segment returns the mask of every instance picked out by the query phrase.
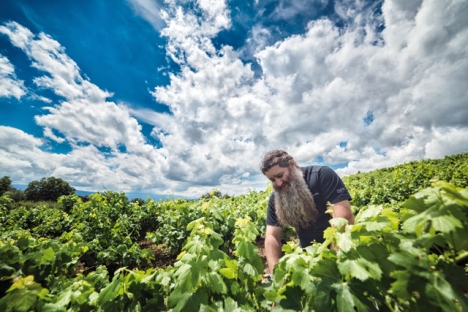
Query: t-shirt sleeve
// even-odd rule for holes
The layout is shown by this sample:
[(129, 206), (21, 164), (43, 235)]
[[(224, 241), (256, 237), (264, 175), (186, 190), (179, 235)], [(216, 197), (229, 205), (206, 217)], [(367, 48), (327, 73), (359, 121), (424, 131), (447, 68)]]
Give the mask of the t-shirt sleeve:
[(276, 226), (280, 226), (280, 225), (277, 219), (276, 211), (275, 207), (274, 192), (270, 197), (268, 205), (267, 212), (266, 225)]
[(351, 200), (351, 197), (343, 182), (336, 172), (329, 167), (325, 166), (320, 169), (318, 177), (319, 181), (319, 185), (325, 201), (334, 204), (343, 200)]

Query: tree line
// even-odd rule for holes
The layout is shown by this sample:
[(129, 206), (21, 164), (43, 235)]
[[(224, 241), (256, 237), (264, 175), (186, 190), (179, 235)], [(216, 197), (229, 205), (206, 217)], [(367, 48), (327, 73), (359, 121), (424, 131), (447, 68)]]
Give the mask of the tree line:
[[(35, 202), (40, 201), (47, 201), (56, 202), (59, 197), (63, 195), (70, 195), (75, 193), (76, 189), (70, 186), (69, 183), (60, 178), (53, 177), (43, 178), (40, 180), (33, 181), (28, 184), (27, 188), (23, 191), (13, 187), (12, 182), (9, 176), (3, 176), (0, 180), (0, 196), (7, 195), (8, 197), (16, 202), (27, 201), (31, 201)], [(200, 199), (222, 198), (227, 199), (231, 197), (227, 194), (223, 194), (217, 189), (213, 189), (200, 197)], [(130, 201), (132, 202), (136, 202), (140, 205), (144, 204), (146, 200), (139, 198), (135, 198)], [(88, 196), (80, 196), (84, 202), (88, 200)]]
[(0, 196), (7, 195), (8, 197), (16, 202), (23, 201), (49, 201), (56, 202), (59, 197), (63, 195), (70, 195), (75, 193), (75, 189), (69, 185), (69, 183), (60, 178), (53, 177), (43, 178), (40, 180), (30, 182), (24, 191), (19, 190), (12, 186), (12, 182), (9, 176), (3, 176), (0, 180)]

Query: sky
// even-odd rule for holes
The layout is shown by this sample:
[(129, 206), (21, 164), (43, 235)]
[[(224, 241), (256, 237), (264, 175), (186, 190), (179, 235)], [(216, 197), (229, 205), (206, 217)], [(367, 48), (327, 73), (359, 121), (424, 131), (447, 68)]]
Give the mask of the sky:
[(191, 1), (157, 0), (36, 0), (2, 0), (0, 12), (0, 176), (9, 176), (15, 185), (26, 185), (32, 181), (51, 176), (63, 179), (76, 189), (93, 192), (108, 190), (175, 196), (198, 197), (214, 189), (233, 196), (263, 190), (269, 184), (258, 168), (262, 157), (270, 149), (285, 149), (302, 165), (329, 165), (341, 176), (393, 166), (414, 160), (439, 158), (468, 151), (468, 0), (387, 0), (383, 1), (347, 0), (195, 0)]

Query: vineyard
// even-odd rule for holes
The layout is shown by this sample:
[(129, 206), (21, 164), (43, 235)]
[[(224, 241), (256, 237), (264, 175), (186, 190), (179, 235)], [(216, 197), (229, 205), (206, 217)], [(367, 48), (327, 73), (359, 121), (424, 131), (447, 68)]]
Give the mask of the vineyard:
[[(353, 198), (351, 203), (355, 218), (355, 225), (346, 225), (345, 219), (334, 219), (325, 233), (325, 242), (302, 249), (298, 247), (292, 229), (283, 230), (284, 253), (270, 281), (263, 279), (265, 260), (262, 254), (266, 209), (271, 189), (228, 198), (208, 197), (196, 201), (177, 199), (142, 203), (129, 201), (124, 193), (108, 192), (92, 194), (87, 202), (74, 195), (60, 197), (57, 203), (15, 203), (6, 196), (0, 197), (0, 311), (451, 311), (468, 311), (468, 152), (436, 160), (422, 160), (365, 173), (354, 174), (343, 179)], [(332, 243), (339, 247), (339, 251), (328, 249)]]

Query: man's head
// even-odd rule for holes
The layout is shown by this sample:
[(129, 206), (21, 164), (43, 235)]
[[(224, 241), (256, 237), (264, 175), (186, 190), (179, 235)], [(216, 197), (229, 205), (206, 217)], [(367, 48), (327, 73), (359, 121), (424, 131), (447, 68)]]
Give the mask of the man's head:
[(317, 213), (313, 197), (303, 177), (301, 169), (297, 165), (293, 158), (284, 151), (280, 150), (274, 150), (267, 153), (263, 158), (261, 165), (261, 170), (268, 178), (272, 182), (275, 193), (275, 204), (277, 216), (280, 223), (287, 223), (297, 228), (303, 228), (316, 221)]
[(282, 150), (273, 150), (267, 153), (266, 153), (262, 160), (260, 168), (263, 174), (272, 182), (273, 188), (277, 191), (281, 190), (284, 186), (289, 186), (291, 169), (293, 167), (297, 167), (297, 165), (292, 157), (286, 152)]
[(280, 150), (272, 150), (265, 154), (262, 160), (260, 168), (263, 174), (266, 174), (267, 171), (273, 167), (273, 166), (278, 165), (281, 167), (288, 167), (292, 163), (296, 165), (296, 164), (292, 156), (289, 155), (286, 151)]

